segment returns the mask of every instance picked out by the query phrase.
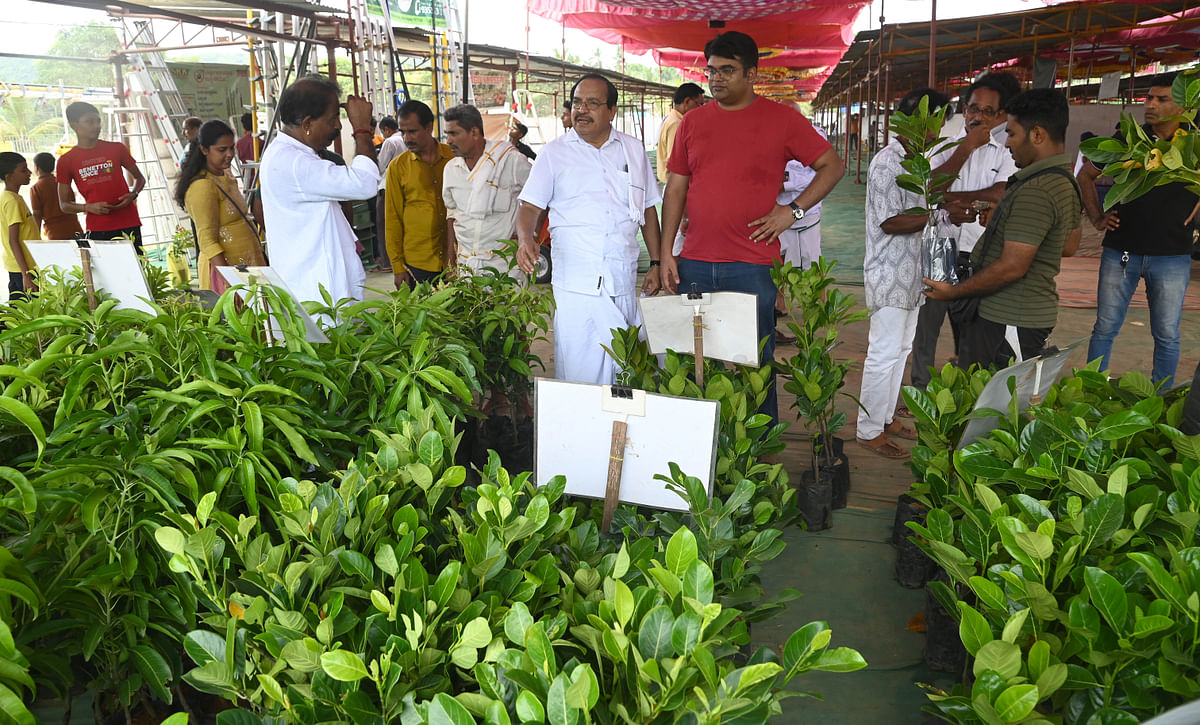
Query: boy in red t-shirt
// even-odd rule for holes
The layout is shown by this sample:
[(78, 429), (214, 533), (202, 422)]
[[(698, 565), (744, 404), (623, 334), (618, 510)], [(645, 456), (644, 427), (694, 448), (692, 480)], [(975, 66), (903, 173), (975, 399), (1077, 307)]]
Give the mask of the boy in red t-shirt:
[[(123, 144), (99, 140), (101, 121), (98, 109), (87, 102), (74, 102), (66, 108), (67, 121), (77, 136), (77, 145), (59, 159), (56, 175), (60, 208), (66, 213), (86, 213), (86, 227), (93, 240), (111, 240), (126, 236), (132, 237), (137, 254), (142, 254), (141, 224), (135, 201), (146, 182), (128, 149)], [(74, 202), (71, 192), (72, 181), (85, 203)], [(121, 169), (128, 170), (135, 184), (131, 190)]]

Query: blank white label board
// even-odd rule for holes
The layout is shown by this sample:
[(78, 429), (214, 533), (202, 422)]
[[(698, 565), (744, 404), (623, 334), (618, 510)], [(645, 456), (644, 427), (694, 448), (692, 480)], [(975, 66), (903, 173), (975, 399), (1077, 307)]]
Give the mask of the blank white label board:
[[(261, 304), (257, 299), (249, 299), (249, 285), (272, 286), (287, 293), (296, 303), (300, 315), (304, 323), (307, 343), (328, 343), (329, 340), (303, 308), (302, 304), (295, 297), (282, 279), (274, 269), (268, 266), (253, 266), (245, 267), (245, 272), (234, 266), (218, 266), (218, 271), (231, 286), (241, 285), (247, 288), (237, 291), (238, 295), (252, 307)], [(273, 335), (279, 338), (284, 335), (273, 312), (270, 316)]]
[[(93, 240), (88, 242), (90, 253), (93, 283), (97, 291), (101, 290), (118, 300), (117, 309), (136, 309), (152, 314), (156, 313), (149, 301), (152, 297), (139, 259), (131, 242), (120, 240), (103, 241)], [(65, 272), (82, 267), (79, 243), (73, 240), (25, 240), (26, 244), (37, 266), (42, 269), (56, 267)]]
[(535, 479), (540, 487), (557, 475), (565, 475), (567, 494), (605, 499), (613, 421), (624, 421), (628, 425), (619, 498), (620, 502), (671, 510), (688, 510), (687, 502), (654, 476), (670, 474), (670, 462), (677, 463), (684, 474), (703, 480), (710, 494), (714, 475), (719, 402), (632, 391), (632, 398), (614, 397), (612, 387), (539, 378), (535, 380), (536, 427)]
[(651, 353), (661, 354), (671, 349), (678, 353), (695, 354), (693, 319), (698, 310), (703, 319), (703, 357), (757, 367), (759, 362), (756, 299), (755, 295), (737, 292), (701, 293), (698, 299), (690, 299), (687, 294), (666, 296), (642, 297), (638, 300)]
[[(1070, 344), (1056, 352), (1029, 359), (999, 371), (990, 379), (977, 400), (974, 409), (990, 409), (1007, 411), (1012, 398), (1008, 388), (1008, 379), (1016, 379), (1015, 393), (1019, 409), (1024, 410), (1029, 406), (1034, 395), (1041, 399), (1057, 380), (1072, 353), (1088, 339), (1084, 338)], [(956, 448), (961, 449), (983, 438), (1000, 424), (996, 417), (975, 418), (969, 421)]]

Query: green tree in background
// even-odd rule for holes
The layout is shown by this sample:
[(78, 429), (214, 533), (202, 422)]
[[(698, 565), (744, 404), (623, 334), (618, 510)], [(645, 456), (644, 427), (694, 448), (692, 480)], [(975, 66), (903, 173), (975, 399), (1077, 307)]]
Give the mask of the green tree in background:
[[(109, 25), (94, 23), (92, 24), (71, 26), (59, 30), (54, 41), (47, 54), (57, 56), (95, 58), (108, 58), (112, 52), (121, 48), (116, 31)], [(36, 64), (37, 80), (42, 83), (105, 88), (112, 88), (112, 68), (108, 66), (92, 63), (82, 63), (63, 60), (38, 60)]]
[(0, 142), (8, 142), (13, 144), (13, 150), (23, 153), (42, 151), (52, 151), (62, 138), (64, 127), (57, 102), (41, 102), (34, 99), (19, 97), (7, 97), (0, 106)]

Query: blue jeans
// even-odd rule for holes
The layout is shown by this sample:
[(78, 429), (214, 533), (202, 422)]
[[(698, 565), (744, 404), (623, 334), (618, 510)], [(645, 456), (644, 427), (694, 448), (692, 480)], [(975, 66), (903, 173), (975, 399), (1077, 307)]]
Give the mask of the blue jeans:
[[(760, 365), (769, 365), (774, 361), (775, 341), (775, 322), (774, 313), (777, 289), (771, 277), (771, 266), (738, 262), (707, 262), (681, 258), (678, 264), (680, 283), (678, 290), (680, 294), (691, 292), (693, 283), (699, 292), (729, 291), (755, 294), (757, 302), (757, 324), (760, 343)], [(773, 423), (778, 423), (778, 405), (774, 374), (773, 370), (767, 388), (767, 397), (757, 411), (771, 417)]]
[(1180, 325), (1184, 298), (1190, 278), (1192, 261), (1190, 255), (1151, 256), (1147, 255), (1130, 255), (1125, 267), (1121, 265), (1122, 251), (1103, 248), (1098, 282), (1097, 315), (1088, 350), (1088, 361), (1101, 358), (1101, 369), (1108, 369), (1113, 342), (1124, 322), (1130, 301), (1140, 279), (1144, 279), (1150, 313), (1151, 331), (1154, 341), (1152, 381), (1165, 381), (1167, 387), (1172, 386), (1180, 352)]

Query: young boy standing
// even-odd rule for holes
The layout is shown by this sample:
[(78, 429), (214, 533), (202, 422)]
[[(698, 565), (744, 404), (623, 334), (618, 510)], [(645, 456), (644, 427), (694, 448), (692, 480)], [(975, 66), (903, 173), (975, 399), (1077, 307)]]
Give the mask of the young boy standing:
[[(34, 164), (37, 170), (37, 180), (30, 189), (30, 199), (35, 225), (40, 228), (44, 228), (45, 238), (53, 240), (65, 240), (74, 239), (76, 234), (82, 232), (77, 215), (62, 211), (59, 203), (57, 184), (54, 177), (55, 159), (51, 153), (41, 152), (34, 156)], [(70, 201), (75, 201), (73, 192), (70, 197)]]
[(31, 174), (26, 161), (22, 155), (12, 152), (2, 152), (0, 156), (0, 176), (4, 183), (4, 190), (0, 195), (0, 229), (2, 233), (4, 267), (9, 274), (8, 291), (10, 301), (23, 298), (26, 293), (36, 292), (38, 288), (33, 276), (36, 266), (23, 240), (39, 238), (37, 227), (25, 202), (18, 194), (20, 187), (30, 182)]
[[(98, 108), (86, 102), (74, 102), (66, 108), (67, 121), (77, 136), (77, 145), (59, 159), (56, 175), (61, 211), (68, 213), (86, 213), (86, 227), (93, 240), (113, 240), (127, 235), (133, 238), (137, 254), (142, 254), (141, 226), (135, 200), (146, 182), (128, 149), (123, 144), (99, 140), (101, 120)], [(72, 199), (71, 190), (72, 181), (85, 201), (81, 204)], [(122, 170), (128, 170), (134, 182), (133, 189), (129, 188)]]

